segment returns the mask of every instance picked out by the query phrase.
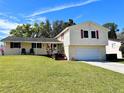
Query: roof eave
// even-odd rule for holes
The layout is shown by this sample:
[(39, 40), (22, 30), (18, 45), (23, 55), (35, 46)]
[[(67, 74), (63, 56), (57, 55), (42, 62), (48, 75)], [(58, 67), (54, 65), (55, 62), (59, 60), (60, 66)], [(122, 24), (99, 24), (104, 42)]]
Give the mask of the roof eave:
[(52, 42), (48, 41), (48, 42), (36, 41), (5, 41), (7, 40), (1, 42), (19, 42), (23, 43), (21, 42), (28, 43), (52, 43), (57, 44), (55, 43), (60, 44), (63, 43), (58, 41), (59, 42)]
[(62, 34), (66, 32), (68, 29), (69, 31), (69, 27), (66, 28), (55, 37), (56, 38), (57, 38)]

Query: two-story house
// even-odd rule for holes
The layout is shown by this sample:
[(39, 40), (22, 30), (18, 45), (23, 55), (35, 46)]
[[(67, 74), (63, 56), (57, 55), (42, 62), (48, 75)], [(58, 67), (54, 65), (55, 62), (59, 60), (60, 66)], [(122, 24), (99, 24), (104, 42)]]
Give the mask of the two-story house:
[(86, 22), (84, 23), (68, 27), (55, 37), (60, 41), (63, 42), (64, 46), (64, 48), (65, 54), (68, 60), (105, 60), (106, 58), (106, 46), (108, 43), (108, 32), (109, 30), (102, 26), (92, 22)]
[(106, 58), (106, 46), (108, 43), (108, 32), (109, 30), (102, 26), (92, 22), (86, 22), (84, 23), (68, 27), (65, 29), (59, 34), (54, 38), (28, 38), (14, 37), (10, 36), (1, 40), (4, 42), (5, 48), (4, 46), (5, 55), (8, 55), (21, 54), (21, 50), (24, 49), (27, 51), (25, 52), (29, 52), (31, 48), (33, 48), (35, 52), (35, 54), (45, 55), (48, 54), (49, 50), (53, 50), (56, 48), (60, 52), (65, 54), (68, 60), (105, 60)]

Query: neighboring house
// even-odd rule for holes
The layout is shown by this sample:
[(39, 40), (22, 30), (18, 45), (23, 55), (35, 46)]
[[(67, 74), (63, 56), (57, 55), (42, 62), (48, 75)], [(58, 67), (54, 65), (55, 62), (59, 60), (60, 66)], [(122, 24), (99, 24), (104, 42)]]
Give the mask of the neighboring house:
[(117, 58), (120, 59), (124, 58), (122, 57), (122, 53), (123, 52), (119, 51), (121, 45), (121, 41), (119, 40), (108, 40), (108, 45), (106, 47), (106, 54), (117, 54)]
[(16, 37), (10, 36), (1, 40), (2, 41), (4, 42), (4, 54), (7, 55), (17, 55), (21, 54), (22, 49), (25, 49), (27, 54), (29, 54), (30, 50), (31, 49), (33, 48), (36, 55), (46, 55), (51, 52), (50, 51), (50, 50), (54, 50), (55, 47), (57, 47), (63, 43), (57, 40), (58, 39), (50, 38), (26, 38)]
[(55, 37), (60, 41), (63, 42), (65, 53), (68, 60), (105, 60), (106, 58), (106, 46), (108, 43), (108, 31), (110, 30), (102, 26), (92, 22), (86, 22), (84, 23), (68, 27)]
[(108, 29), (102, 26), (92, 22), (86, 22), (84, 23), (68, 27), (59, 34), (54, 38), (48, 39), (38, 38), (22, 38), (14, 37), (16, 38), (10, 37), (8, 37), (2, 40), (5, 44), (5, 54), (20, 54), (20, 50), (25, 47), (28, 52), (30, 48), (35, 48), (35, 53), (38, 54), (47, 54), (47, 47), (50, 46), (51, 46), (51, 49), (55, 44), (57, 45), (57, 49), (60, 53), (64, 53), (66, 56), (68, 60), (105, 60), (106, 58), (106, 46), (108, 43)]

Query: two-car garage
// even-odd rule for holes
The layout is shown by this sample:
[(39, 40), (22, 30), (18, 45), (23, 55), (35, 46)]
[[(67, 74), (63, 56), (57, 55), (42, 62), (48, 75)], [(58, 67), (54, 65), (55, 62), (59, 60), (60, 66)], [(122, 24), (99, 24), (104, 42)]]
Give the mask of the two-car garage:
[(106, 59), (106, 55), (105, 46), (89, 46), (91, 47), (87, 46), (80, 46), (77, 45), (73, 46), (69, 46), (69, 51), (70, 49), (69, 54), (70, 54), (69, 59), (72, 60), (70, 59), (81, 60), (105, 60)]

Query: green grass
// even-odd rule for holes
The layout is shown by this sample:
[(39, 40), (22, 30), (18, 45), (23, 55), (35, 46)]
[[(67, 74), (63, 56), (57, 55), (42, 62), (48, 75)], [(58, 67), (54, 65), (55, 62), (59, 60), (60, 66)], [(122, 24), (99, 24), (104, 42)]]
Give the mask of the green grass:
[(117, 63), (120, 63), (124, 64), (124, 61), (120, 61)]
[(124, 59), (119, 59), (116, 61), (115, 62), (119, 63), (123, 63), (124, 65)]
[(3, 57), (0, 57), (0, 93), (124, 93), (124, 75), (114, 72), (110, 71), (100, 68), (96, 67), (83, 63), (76, 62), (56, 61), (46, 57), (36, 56), (7, 56)]

